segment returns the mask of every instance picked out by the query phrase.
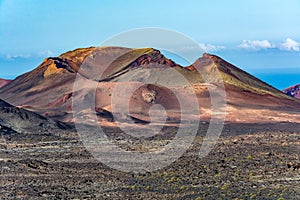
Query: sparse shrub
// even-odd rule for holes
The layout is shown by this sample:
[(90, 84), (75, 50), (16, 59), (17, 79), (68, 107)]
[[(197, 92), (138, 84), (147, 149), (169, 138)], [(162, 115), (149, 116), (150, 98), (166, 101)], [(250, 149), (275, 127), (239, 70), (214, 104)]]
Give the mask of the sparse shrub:
[(136, 190), (136, 186), (134, 185), (132, 185), (131, 188), (131, 190)]

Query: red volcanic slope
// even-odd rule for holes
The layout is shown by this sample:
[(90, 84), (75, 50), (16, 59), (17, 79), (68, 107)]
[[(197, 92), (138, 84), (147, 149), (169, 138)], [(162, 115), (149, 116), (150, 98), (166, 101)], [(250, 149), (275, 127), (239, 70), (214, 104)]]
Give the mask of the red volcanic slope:
[[(119, 94), (114, 94), (118, 97), (117, 102), (111, 102), (116, 87), (123, 88), (128, 88), (149, 79), (153, 80), (157, 83), (167, 83), (173, 87), (166, 87), (146, 85), (136, 90), (129, 101), (130, 109), (136, 118), (144, 119), (153, 103), (164, 105), (170, 119), (176, 118), (176, 114), (180, 112), (180, 106), (170, 88), (180, 94), (185, 95), (185, 104), (190, 105), (194, 96), (176, 75), (177, 72), (181, 74), (189, 83), (195, 93), (204, 117), (209, 118), (211, 105), (209, 89), (218, 97), (222, 98), (220, 81), (217, 77), (221, 77), (226, 91), (226, 120), (241, 122), (284, 121), (288, 119), (292, 121), (299, 121), (299, 116), (294, 113), (300, 106), (300, 101), (289, 96), (236, 67), (217, 56), (205, 54), (188, 67), (183, 67), (166, 58), (157, 50), (151, 48), (135, 49), (120, 47), (106, 47), (96, 48), (92, 47), (73, 50), (56, 57), (47, 58), (35, 69), (18, 77), (8, 85), (0, 89), (0, 98), (15, 106), (21, 106), (48, 117), (64, 121), (72, 121), (72, 99), (81, 101), (92, 97), (89, 95), (94, 92), (91, 87), (96, 81), (98, 85), (95, 96), (96, 110), (101, 111), (99, 116), (107, 115), (106, 111), (111, 112), (113, 105), (118, 105), (128, 101)], [(83, 84), (86, 88), (73, 90), (74, 82), (78, 73), (89, 80)], [(92, 63), (96, 59), (95, 55), (106, 55), (106, 60), (102, 59), (100, 63)], [(86, 70), (78, 71), (84, 60), (88, 60)], [(95, 72), (105, 69), (101, 77), (94, 77)], [(114, 60), (110, 65), (106, 66), (105, 63), (110, 63), (112, 58)], [(187, 107), (188, 111), (194, 107)], [(113, 58), (121, 54), (117, 59)], [(85, 109), (91, 109), (88, 105)], [(196, 69), (202, 73), (197, 73)], [(172, 71), (176, 73), (166, 73)]]
[(0, 77), (0, 88), (4, 87), (6, 85), (11, 82), (11, 80), (1, 79)]
[(300, 84), (299, 84), (292, 86), (283, 90), (284, 93), (292, 97), (294, 97), (300, 99)]

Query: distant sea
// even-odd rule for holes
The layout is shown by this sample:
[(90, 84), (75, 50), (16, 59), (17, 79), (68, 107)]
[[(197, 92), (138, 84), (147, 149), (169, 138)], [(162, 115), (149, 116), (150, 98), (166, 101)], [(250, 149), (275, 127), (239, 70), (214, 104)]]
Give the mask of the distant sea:
[(276, 88), (281, 90), (296, 84), (300, 84), (300, 52), (282, 51), (275, 49), (270, 50), (252, 51), (245, 51), (241, 52), (233, 51), (221, 52), (217, 54), (229, 62), (253, 75)]
[(256, 72), (251, 74), (253, 75), (267, 83), (278, 89), (282, 90), (289, 87), (293, 85), (300, 84), (300, 73), (296, 74), (269, 74)]

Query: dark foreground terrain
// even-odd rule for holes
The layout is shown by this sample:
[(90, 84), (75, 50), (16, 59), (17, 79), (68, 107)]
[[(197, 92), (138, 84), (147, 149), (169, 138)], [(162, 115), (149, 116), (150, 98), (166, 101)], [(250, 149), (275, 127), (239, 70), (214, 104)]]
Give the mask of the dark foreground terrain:
[(246, 125), (240, 124), (226, 125), (221, 137), (213, 151), (203, 159), (199, 159), (199, 149), (202, 143), (203, 135), (199, 133), (190, 149), (179, 159), (168, 167), (155, 172), (143, 174), (126, 173), (113, 170), (94, 159), (81, 143), (75, 131), (61, 131), (61, 133), (18, 133), (8, 128), (1, 126), (0, 131), (0, 192), (0, 199), (198, 199), (300, 199), (300, 163), (299, 159), (300, 145), (300, 125), (289, 123), (278, 123), (280, 124)]

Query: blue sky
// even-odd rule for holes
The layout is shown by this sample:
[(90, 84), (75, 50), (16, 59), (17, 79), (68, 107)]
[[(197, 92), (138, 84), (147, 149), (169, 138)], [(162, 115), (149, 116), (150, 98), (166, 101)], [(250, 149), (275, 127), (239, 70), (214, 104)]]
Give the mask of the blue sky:
[(300, 14), (300, 0), (264, 0), (239, 1), (229, 0), (178, 1), (172, 0), (160, 1), (156, 0), (148, 1), (142, 1), (103, 0), (99, 1), (37, 0), (0, 0), (0, 77), (13, 77), (35, 68), (45, 57), (58, 55), (63, 52), (79, 47), (96, 46), (111, 36), (131, 29), (147, 27), (159, 27), (178, 31), (194, 39), (204, 50), (218, 55), (280, 89), (300, 82), (300, 28), (299, 24)]

